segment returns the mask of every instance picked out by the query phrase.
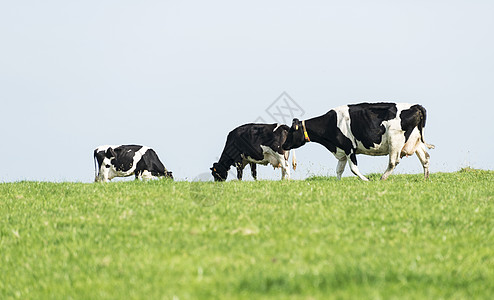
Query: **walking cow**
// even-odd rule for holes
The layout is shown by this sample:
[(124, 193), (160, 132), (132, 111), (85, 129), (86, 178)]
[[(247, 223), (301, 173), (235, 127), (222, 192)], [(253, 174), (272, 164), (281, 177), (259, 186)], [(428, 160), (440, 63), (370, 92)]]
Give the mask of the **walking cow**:
[(294, 119), (283, 147), (284, 150), (299, 148), (306, 143), (312, 141), (323, 145), (338, 158), (337, 171), (337, 176), (340, 180), (348, 160), (352, 172), (361, 179), (367, 181), (366, 177), (361, 174), (357, 166), (356, 154), (363, 154), (375, 156), (382, 156), (389, 155), (389, 164), (387, 169), (380, 179), (386, 180), (403, 156), (416, 154), (423, 166), (425, 179), (429, 177), (429, 163), (430, 157), (426, 150), (435, 148), (424, 141), (424, 129), (426, 122), (426, 109), (418, 104), (413, 105), (405, 103), (362, 103), (352, 105), (346, 105), (335, 108), (321, 116), (303, 121)]

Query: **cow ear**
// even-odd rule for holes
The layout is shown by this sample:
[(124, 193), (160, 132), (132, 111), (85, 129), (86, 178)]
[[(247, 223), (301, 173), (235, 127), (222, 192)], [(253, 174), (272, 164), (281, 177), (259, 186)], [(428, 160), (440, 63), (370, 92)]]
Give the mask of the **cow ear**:
[(292, 129), (293, 127), (295, 131), (297, 131), (299, 127), (299, 120), (296, 118), (294, 118), (292, 122)]

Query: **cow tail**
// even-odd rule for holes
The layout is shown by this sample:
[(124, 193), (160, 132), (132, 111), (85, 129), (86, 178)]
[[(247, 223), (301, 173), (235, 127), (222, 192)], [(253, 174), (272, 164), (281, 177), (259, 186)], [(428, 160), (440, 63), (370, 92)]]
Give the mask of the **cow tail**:
[(424, 135), (424, 131), (426, 123), (426, 110), (423, 106), (419, 105), (417, 105), (420, 112), (420, 121), (418, 125), (418, 127), (420, 134), (422, 143), (428, 148), (430, 149), (434, 149), (435, 147), (435, 146), (431, 144), (427, 144), (425, 141)]
[(95, 152), (93, 155), (94, 162), (95, 166), (95, 181), (96, 181), (98, 174), (98, 168), (97, 164), (96, 151)]
[(292, 151), (292, 164), (293, 170), (296, 170), (297, 166), (296, 156), (295, 153), (295, 149), (290, 150)]
[(418, 125), (418, 127), (421, 137), (421, 141), (425, 144), (424, 134), (424, 130), (426, 123), (426, 110), (423, 106), (419, 105), (416, 106), (418, 107), (420, 114), (420, 121)]

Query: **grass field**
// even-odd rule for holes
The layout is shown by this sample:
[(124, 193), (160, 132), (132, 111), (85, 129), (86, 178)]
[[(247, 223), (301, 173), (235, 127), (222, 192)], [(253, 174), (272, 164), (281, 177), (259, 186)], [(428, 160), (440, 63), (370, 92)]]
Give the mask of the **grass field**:
[(427, 183), (420, 175), (393, 175), (385, 182), (378, 181), (379, 175), (370, 176), (372, 181), (366, 184), (353, 177), (338, 181), (334, 178), (313, 178), (303, 181), (270, 181), (213, 183), (157, 181), (101, 184), (21, 182), (0, 184), (0, 299), (332, 299), (492, 299), (494, 290), (494, 171), (469, 170), (453, 173), (435, 173)]

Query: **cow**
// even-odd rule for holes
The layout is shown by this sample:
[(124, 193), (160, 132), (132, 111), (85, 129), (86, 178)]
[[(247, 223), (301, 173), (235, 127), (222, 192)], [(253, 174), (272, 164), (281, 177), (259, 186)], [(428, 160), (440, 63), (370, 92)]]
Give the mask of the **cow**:
[[(288, 164), (289, 151), (283, 151), (282, 146), (285, 141), (289, 128), (287, 125), (276, 124), (257, 124), (251, 123), (237, 127), (228, 134), (224, 149), (218, 162), (214, 163), (210, 169), (215, 181), (226, 181), (229, 169), (232, 165), (236, 167), (237, 171), (237, 179), (242, 181), (243, 170), (248, 163), (250, 166), (252, 177), (257, 181), (257, 175), (256, 164), (260, 164), (265, 165), (270, 164), (275, 168), (281, 168), (282, 172), (282, 179), (290, 179), (289, 162)], [(294, 152), (292, 159), (293, 170), (296, 170), (296, 160)]]
[(127, 177), (135, 174), (135, 179), (150, 179), (154, 177), (163, 177), (173, 179), (172, 172), (168, 171), (159, 159), (155, 151), (149, 147), (138, 145), (122, 145), (116, 146), (110, 145), (98, 146), (94, 151), (95, 171), (95, 182), (107, 182), (116, 177)]
[(426, 122), (426, 111), (423, 106), (404, 103), (362, 103), (340, 106), (331, 110), (323, 115), (303, 121), (294, 118), (286, 140), (282, 147), (285, 150), (296, 149), (311, 141), (321, 144), (334, 154), (338, 161), (336, 169), (337, 178), (340, 179), (348, 161), (351, 171), (362, 180), (369, 181), (366, 177), (361, 174), (357, 166), (356, 154), (362, 154), (376, 156), (384, 156), (389, 155), (389, 164), (381, 179), (385, 181), (393, 171), (402, 157), (416, 154), (423, 167), (425, 179), (429, 178), (429, 165), (430, 157), (426, 149), (434, 149), (433, 145), (427, 144), (424, 139), (424, 130)]

